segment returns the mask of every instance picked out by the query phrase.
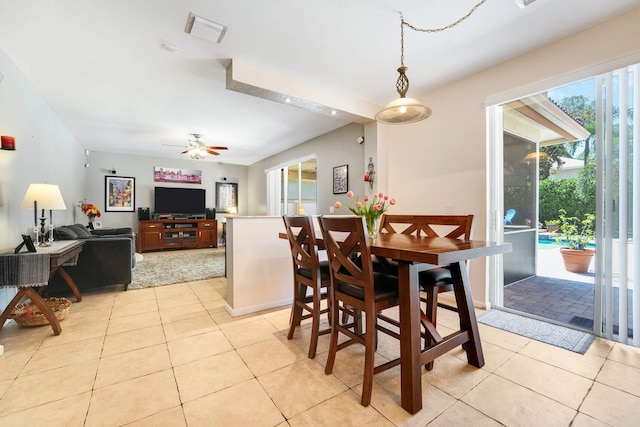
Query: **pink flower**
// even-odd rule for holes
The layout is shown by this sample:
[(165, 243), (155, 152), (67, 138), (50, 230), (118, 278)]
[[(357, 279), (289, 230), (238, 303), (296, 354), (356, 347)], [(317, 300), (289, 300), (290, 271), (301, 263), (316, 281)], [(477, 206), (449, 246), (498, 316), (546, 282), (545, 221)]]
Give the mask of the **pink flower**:
[(378, 195), (378, 197), (383, 198), (384, 194), (385, 193), (380, 192)]
[(341, 208), (342, 204), (340, 203), (342, 202), (336, 201), (334, 206), (338, 209)]
[(346, 197), (352, 198), (354, 194), (353, 191), (348, 191), (346, 195), (348, 196)]
[(380, 211), (382, 208), (380, 204), (376, 205), (375, 205), (374, 209), (377, 211)]
[(396, 201), (393, 197), (389, 202), (390, 205), (395, 205), (396, 203)]
[(385, 201), (389, 199), (389, 196), (388, 195), (384, 195), (384, 199)]
[(365, 202), (368, 202), (369, 200), (369, 198), (366, 194), (363, 198), (364, 203)]
[(359, 209), (363, 206), (362, 202), (357, 201), (359, 202), (356, 203), (356, 207)]

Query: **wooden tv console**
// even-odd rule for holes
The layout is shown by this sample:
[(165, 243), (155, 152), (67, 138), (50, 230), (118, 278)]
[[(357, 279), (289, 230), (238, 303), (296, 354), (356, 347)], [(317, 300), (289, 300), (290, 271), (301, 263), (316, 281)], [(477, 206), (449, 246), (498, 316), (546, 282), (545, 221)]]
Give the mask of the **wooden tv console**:
[(138, 253), (153, 250), (214, 247), (218, 245), (217, 221), (208, 219), (159, 219), (157, 220), (147, 220), (139, 221), (138, 236)]

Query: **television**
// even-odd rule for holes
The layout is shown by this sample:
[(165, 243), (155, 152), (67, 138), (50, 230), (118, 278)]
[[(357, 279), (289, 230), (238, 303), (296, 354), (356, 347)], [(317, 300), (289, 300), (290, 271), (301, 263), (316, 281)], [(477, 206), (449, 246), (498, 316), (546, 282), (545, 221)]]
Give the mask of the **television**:
[(205, 214), (205, 189), (178, 188), (172, 187), (155, 187), (154, 214), (173, 214), (196, 215)]

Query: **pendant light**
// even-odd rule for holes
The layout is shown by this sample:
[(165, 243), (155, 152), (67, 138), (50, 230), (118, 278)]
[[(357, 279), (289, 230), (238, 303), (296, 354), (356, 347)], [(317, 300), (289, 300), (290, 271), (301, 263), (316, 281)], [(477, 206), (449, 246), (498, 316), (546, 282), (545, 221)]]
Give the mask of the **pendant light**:
[[(401, 66), (397, 69), (399, 76), (396, 85), (396, 89), (400, 97), (387, 105), (384, 109), (377, 113), (375, 117), (378, 122), (386, 124), (405, 124), (417, 122), (427, 118), (433, 113), (430, 108), (423, 105), (415, 99), (405, 97), (409, 87), (409, 81), (406, 72), (407, 68), (404, 64), (404, 27), (406, 26), (417, 32), (434, 33), (438, 33), (454, 27), (458, 25), (467, 19), (481, 6), (487, 1), (481, 0), (472, 7), (468, 13), (456, 21), (444, 27), (432, 29), (426, 29), (418, 28), (405, 21), (401, 12)], [(536, 0), (521, 0), (528, 4)]]
[(405, 97), (409, 87), (409, 81), (406, 72), (407, 68), (404, 64), (404, 27), (405, 23), (401, 14), (401, 66), (397, 69), (399, 76), (396, 85), (396, 89), (400, 97), (387, 105), (384, 109), (377, 113), (375, 117), (378, 122), (386, 124), (405, 124), (412, 123), (423, 120), (429, 117), (432, 113), (431, 109), (421, 104), (415, 99)]

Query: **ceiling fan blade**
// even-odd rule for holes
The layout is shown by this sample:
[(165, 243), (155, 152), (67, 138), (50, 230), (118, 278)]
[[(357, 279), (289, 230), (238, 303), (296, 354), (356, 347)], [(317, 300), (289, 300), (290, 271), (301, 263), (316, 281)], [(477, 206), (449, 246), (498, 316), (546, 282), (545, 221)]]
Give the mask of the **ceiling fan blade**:
[(221, 154), (207, 147), (206, 149), (205, 149), (207, 153), (218, 156), (219, 155)]
[(178, 147), (185, 147), (184, 145), (180, 145), (166, 144), (162, 144), (162, 146)]
[(187, 150), (182, 151), (180, 154), (185, 154), (190, 152), (191, 151), (187, 149)]
[(208, 146), (205, 148), (209, 149), (218, 150), (228, 150), (228, 147), (220, 146)]

